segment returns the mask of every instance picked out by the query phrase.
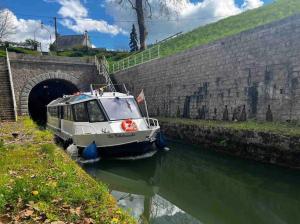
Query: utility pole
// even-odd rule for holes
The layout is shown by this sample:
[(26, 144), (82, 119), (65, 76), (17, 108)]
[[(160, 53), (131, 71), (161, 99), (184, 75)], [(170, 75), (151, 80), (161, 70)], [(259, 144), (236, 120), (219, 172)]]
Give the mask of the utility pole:
[(85, 40), (86, 50), (88, 50), (88, 33), (86, 29), (85, 31)]
[(55, 48), (57, 52), (57, 42), (58, 38), (57, 23), (57, 17), (54, 17), (54, 21), (55, 31)]

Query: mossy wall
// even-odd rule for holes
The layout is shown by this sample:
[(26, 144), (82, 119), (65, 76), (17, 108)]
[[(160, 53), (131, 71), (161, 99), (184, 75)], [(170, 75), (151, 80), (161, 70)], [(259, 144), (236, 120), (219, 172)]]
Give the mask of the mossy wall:
[[(285, 132), (285, 126), (278, 126), (274, 124), (274, 130), (266, 128), (263, 124), (257, 124), (257, 128), (251, 128), (252, 124), (249, 124), (249, 128), (247, 128), (247, 123), (227, 126), (221, 123), (214, 122), (211, 124), (196, 121), (192, 122), (188, 120), (172, 119), (160, 119), (160, 122), (163, 133), (172, 139), (182, 140), (189, 143), (203, 145), (208, 148), (206, 149), (218, 151), (240, 157), (273, 164), (300, 169), (300, 134), (292, 132)], [(267, 124), (271, 127), (272, 127), (272, 124)]]

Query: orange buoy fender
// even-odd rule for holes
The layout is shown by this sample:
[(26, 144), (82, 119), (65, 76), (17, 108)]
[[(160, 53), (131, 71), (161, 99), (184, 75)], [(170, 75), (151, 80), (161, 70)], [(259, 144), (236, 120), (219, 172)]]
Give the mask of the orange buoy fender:
[(121, 125), (122, 129), (126, 132), (134, 132), (138, 130), (136, 123), (131, 119), (127, 119), (123, 121), (122, 121)]

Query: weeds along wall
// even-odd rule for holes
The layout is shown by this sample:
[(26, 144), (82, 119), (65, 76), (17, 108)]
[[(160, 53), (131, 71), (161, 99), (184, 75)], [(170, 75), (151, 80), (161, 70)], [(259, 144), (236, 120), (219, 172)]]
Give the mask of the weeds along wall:
[(152, 61), (117, 73), (112, 76), (117, 83), (125, 83), (130, 91), (136, 96), (143, 88), (145, 93), (149, 108), (149, 112), (153, 116), (182, 117), (203, 119), (234, 120), (243, 120), (250, 119), (284, 121), (300, 120), (300, 29), (300, 14), (262, 26), (215, 42), (204, 46), (200, 46), (172, 56)]

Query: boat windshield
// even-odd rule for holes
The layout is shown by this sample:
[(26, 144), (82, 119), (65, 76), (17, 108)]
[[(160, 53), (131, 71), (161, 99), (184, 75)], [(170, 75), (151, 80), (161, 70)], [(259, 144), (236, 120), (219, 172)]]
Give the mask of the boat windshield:
[(136, 102), (133, 98), (120, 98), (116, 97), (114, 98), (101, 98), (100, 100), (110, 120), (117, 120), (130, 119), (128, 118), (134, 119), (141, 118), (141, 114)]

